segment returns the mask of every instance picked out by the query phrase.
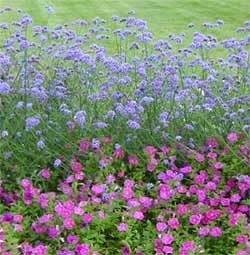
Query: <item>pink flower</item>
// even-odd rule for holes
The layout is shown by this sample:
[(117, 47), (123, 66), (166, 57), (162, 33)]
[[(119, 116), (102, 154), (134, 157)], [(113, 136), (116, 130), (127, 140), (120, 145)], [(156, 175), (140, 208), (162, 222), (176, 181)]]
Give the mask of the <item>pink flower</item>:
[(199, 184), (203, 184), (205, 182), (205, 178), (201, 175), (199, 174), (195, 174), (195, 183)]
[(124, 223), (120, 223), (117, 228), (119, 232), (125, 232), (127, 230), (128, 226), (128, 224)]
[(160, 194), (159, 194), (161, 199), (166, 200), (170, 199), (171, 198), (170, 187), (166, 184), (162, 184), (159, 186), (159, 190)]
[(128, 187), (129, 188), (124, 188), (122, 193), (122, 197), (124, 200), (128, 200), (132, 198), (133, 196), (133, 190), (132, 189)]
[(138, 159), (134, 156), (130, 156), (132, 155), (128, 156), (128, 163), (132, 165), (137, 165), (139, 163)]
[(135, 211), (133, 215), (134, 218), (139, 220), (143, 220), (144, 218), (144, 214), (140, 211)]
[(45, 255), (47, 251), (47, 249), (44, 245), (40, 244), (34, 248), (33, 251), (36, 255)]
[(213, 152), (209, 152), (207, 155), (208, 158), (213, 159), (217, 158), (217, 153)]
[(192, 172), (192, 167), (190, 166), (186, 166), (182, 168), (180, 168), (180, 172), (184, 174), (187, 174)]
[(182, 215), (186, 213), (187, 213), (188, 209), (186, 205), (184, 204), (178, 204), (177, 207), (178, 208), (177, 211), (178, 214)]
[(199, 153), (195, 153), (195, 157), (194, 157), (196, 161), (201, 162), (203, 162), (205, 160), (205, 156), (203, 154)]
[(240, 202), (241, 198), (242, 197), (238, 194), (232, 194), (230, 198), (231, 202), (237, 203)]
[(198, 231), (198, 235), (201, 236), (208, 235), (209, 233), (209, 228), (207, 227), (201, 227)]
[(211, 164), (212, 169), (219, 170), (223, 168), (224, 166), (224, 164), (220, 162), (213, 162), (215, 163)]
[(17, 222), (21, 222), (23, 219), (23, 215), (14, 215), (13, 218), (14, 221)]
[(50, 174), (48, 169), (42, 169), (41, 172), (41, 176), (46, 179), (49, 179), (50, 178)]
[(67, 242), (70, 243), (74, 243), (72, 242), (77, 243), (78, 243), (78, 237), (75, 235), (68, 235), (67, 238)]
[(206, 191), (207, 190), (211, 190), (215, 191), (216, 189), (216, 183), (215, 183), (211, 181), (207, 182), (207, 184), (205, 186)]
[(216, 148), (218, 144), (217, 140), (214, 138), (211, 137), (207, 139), (207, 145), (211, 148)]
[(248, 239), (247, 235), (238, 235), (236, 236), (236, 240), (238, 243), (242, 243), (243, 244), (247, 242), (248, 240)]
[(94, 216), (90, 213), (85, 213), (82, 219), (83, 221), (83, 223), (90, 223), (92, 221), (93, 217)]
[(53, 218), (53, 215), (51, 214), (46, 214), (42, 216), (41, 216), (38, 221), (40, 221), (38, 222), (42, 224), (47, 222)]
[(130, 188), (134, 186), (134, 181), (130, 180), (131, 179), (126, 179), (124, 183), (125, 188), (126, 187), (130, 187)]
[(231, 133), (227, 136), (227, 140), (231, 142), (233, 142), (237, 141), (238, 137), (236, 133)]
[(156, 224), (156, 228), (158, 232), (159, 230), (161, 232), (167, 229), (167, 225), (164, 223), (160, 222)]
[(233, 215), (228, 221), (228, 225), (233, 226), (234, 224), (235, 226), (238, 221), (238, 216), (237, 215)]
[(82, 151), (89, 149), (91, 147), (91, 143), (90, 142), (85, 140), (81, 140), (80, 143), (79, 149)]
[(201, 217), (197, 215), (191, 215), (189, 218), (189, 222), (193, 225), (198, 225), (200, 223), (201, 219)]
[(163, 234), (161, 239), (163, 244), (164, 244), (168, 245), (172, 243), (174, 239), (172, 235), (173, 234), (167, 233), (169, 234)]
[(81, 255), (85, 255), (89, 254), (90, 250), (89, 245), (87, 244), (77, 244), (75, 247), (75, 252), (76, 250), (77, 254)]
[(112, 183), (116, 180), (115, 176), (114, 176), (111, 174), (109, 174), (106, 178), (106, 183), (108, 184)]
[(185, 249), (191, 249), (195, 248), (194, 242), (190, 240), (186, 240), (188, 241), (184, 241), (182, 244), (182, 247)]
[(221, 205), (225, 207), (230, 205), (230, 199), (228, 198), (222, 198), (221, 201)]
[(67, 217), (69, 218), (65, 218), (63, 222), (64, 227), (67, 229), (72, 229), (74, 227), (75, 223), (73, 218)]
[(210, 236), (215, 237), (217, 237), (221, 235), (222, 233), (221, 229), (219, 227), (215, 226), (211, 227), (211, 228), (209, 232)]
[(131, 252), (129, 248), (130, 247), (125, 246), (121, 248), (121, 251), (123, 255), (127, 255), (131, 254)]
[(94, 195), (99, 195), (105, 191), (105, 185), (103, 184), (99, 184), (101, 185), (96, 185), (92, 186), (91, 190)]
[(238, 255), (249, 255), (248, 251), (244, 250), (240, 250), (235, 254)]
[(194, 184), (192, 185), (190, 185), (189, 190), (190, 194), (195, 194), (198, 190), (198, 185)]
[(63, 202), (63, 204), (64, 208), (65, 208), (71, 211), (72, 212), (73, 211), (75, 206), (73, 201), (71, 200), (67, 200)]
[(177, 187), (177, 191), (182, 194), (186, 193), (187, 191), (186, 187), (185, 187), (181, 185)]
[(177, 229), (179, 225), (179, 222), (177, 218), (169, 218), (168, 220), (168, 224), (171, 228), (172, 229)]
[(79, 215), (83, 215), (84, 213), (83, 209), (79, 207), (74, 207), (74, 211), (73, 209), (74, 213), (74, 214)]
[(210, 211), (209, 209), (206, 213), (206, 217), (209, 219), (207, 220), (215, 220), (220, 216), (221, 212), (219, 209), (215, 210), (216, 209), (211, 209)]
[(166, 146), (161, 146), (161, 150), (163, 154), (165, 154), (169, 152), (169, 148)]
[(124, 154), (124, 152), (121, 148), (117, 148), (117, 150), (116, 148), (113, 154), (114, 157), (117, 158), (122, 158)]
[(17, 231), (22, 232), (23, 230), (23, 229), (22, 225), (18, 224), (13, 224), (15, 231)]
[(53, 238), (57, 237), (57, 236), (59, 233), (56, 227), (54, 226), (49, 226), (48, 229), (48, 234), (49, 238)]
[(147, 164), (146, 169), (147, 167), (147, 171), (152, 172), (154, 172), (155, 168), (154, 166), (150, 165)]
[(79, 173), (81, 171), (82, 167), (81, 163), (75, 161), (71, 164), (71, 168), (74, 172)]
[(149, 146), (145, 146), (145, 148), (146, 152), (150, 155), (156, 155), (154, 154), (158, 151), (157, 150), (155, 147), (148, 145)]
[(21, 181), (21, 185), (24, 189), (31, 188), (31, 182), (27, 179), (22, 179)]
[(120, 178), (124, 177), (125, 173), (123, 171), (119, 171), (117, 174), (118, 177)]
[(98, 214), (99, 219), (104, 219), (105, 215), (103, 211), (99, 211)]
[(112, 139), (109, 137), (105, 137), (101, 140), (105, 143), (110, 143)]
[(172, 254), (173, 252), (173, 248), (170, 246), (163, 246), (162, 251), (166, 254)]

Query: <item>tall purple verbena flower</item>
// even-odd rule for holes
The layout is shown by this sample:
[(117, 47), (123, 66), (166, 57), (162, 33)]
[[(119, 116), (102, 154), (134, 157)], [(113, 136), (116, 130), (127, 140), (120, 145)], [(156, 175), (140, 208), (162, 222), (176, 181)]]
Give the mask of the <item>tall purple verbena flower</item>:
[(26, 124), (25, 129), (27, 131), (29, 131), (31, 128), (40, 124), (40, 118), (35, 116), (36, 117), (28, 117), (25, 121)]

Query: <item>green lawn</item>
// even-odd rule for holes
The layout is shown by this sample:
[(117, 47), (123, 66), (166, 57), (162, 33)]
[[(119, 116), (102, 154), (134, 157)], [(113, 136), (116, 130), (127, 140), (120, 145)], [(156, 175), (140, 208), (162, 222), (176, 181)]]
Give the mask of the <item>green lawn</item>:
[[(49, 20), (49, 24), (65, 23), (80, 18), (90, 21), (95, 15), (106, 19), (110, 19), (111, 15), (116, 14), (120, 16), (126, 15), (129, 10), (133, 9), (137, 11), (137, 16), (148, 21), (149, 30), (153, 32), (156, 37), (166, 37), (169, 32), (173, 32), (178, 33), (186, 29), (188, 23), (192, 22), (197, 25), (196, 29), (206, 31), (200, 25), (205, 21), (210, 22), (214, 22), (218, 19), (223, 19), (226, 25), (217, 29), (216, 33), (219, 37), (232, 36), (232, 30), (241, 25), (245, 20), (250, 19), (250, 0), (192, 0), (0, 0), (0, 9), (7, 5), (13, 7), (22, 9), (31, 14), (36, 24), (46, 24), (48, 21), (48, 16), (44, 8), (45, 4), (51, 5), (56, 11)], [(9, 13), (0, 14), (0, 23), (12, 18), (17, 14), (14, 12)]]

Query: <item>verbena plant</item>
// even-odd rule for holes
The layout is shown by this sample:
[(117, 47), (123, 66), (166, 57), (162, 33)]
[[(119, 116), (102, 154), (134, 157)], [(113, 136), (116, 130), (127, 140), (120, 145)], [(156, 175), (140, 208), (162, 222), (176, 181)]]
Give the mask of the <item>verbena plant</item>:
[[(195, 31), (190, 23), (187, 33), (193, 33), (193, 41), (183, 44), (186, 33), (179, 35), (169, 34), (169, 38), (156, 40), (148, 30), (146, 21), (136, 18), (132, 11), (130, 16), (122, 18), (115, 16), (108, 22), (100, 18), (94, 18), (90, 24), (83, 20), (77, 20), (70, 24), (58, 25), (53, 28), (45, 26), (32, 26), (32, 18), (27, 14), (20, 14), (20, 19), (9, 24), (1, 23), (0, 28), (5, 36), (2, 39), (0, 57), (0, 86), (1, 100), (0, 104), (1, 156), (2, 169), (9, 169), (13, 161), (30, 169), (39, 166), (46, 158), (53, 157), (54, 152), (60, 149), (64, 143), (72, 141), (81, 135), (96, 137), (100, 134), (110, 135), (119, 143), (125, 146), (127, 150), (136, 150), (146, 144), (158, 144), (163, 140), (190, 139), (190, 146), (194, 142), (201, 144), (208, 135), (222, 136), (231, 130), (236, 130), (249, 133), (249, 33), (249, 21), (245, 22), (244, 27), (237, 30), (241, 36), (239, 39), (231, 38), (219, 41), (212, 35), (213, 29), (224, 24), (220, 19), (214, 24), (203, 23), (209, 34), (203, 34)], [(214, 53), (218, 49), (223, 58), (214, 58)], [(112, 42), (112, 47), (108, 46), (107, 42)], [(106, 24), (113, 26), (111, 30)]]

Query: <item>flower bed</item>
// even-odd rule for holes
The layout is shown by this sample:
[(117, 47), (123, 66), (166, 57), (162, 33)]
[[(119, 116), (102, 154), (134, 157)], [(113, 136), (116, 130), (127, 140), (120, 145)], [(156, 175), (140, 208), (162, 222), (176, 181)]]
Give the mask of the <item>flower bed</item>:
[[(3, 255), (12, 254), (78, 254), (84, 255), (91, 254), (183, 254), (248, 254), (250, 250), (249, 240), (250, 226), (249, 222), (250, 212), (249, 200), (250, 182), (250, 176), (246, 174), (232, 174), (238, 169), (249, 174), (249, 164), (243, 164), (250, 160), (250, 140), (246, 140), (243, 135), (234, 134), (228, 134), (228, 139), (231, 144), (232, 151), (218, 143), (216, 139), (210, 137), (205, 145), (191, 150), (184, 144), (176, 144), (171, 147), (163, 146), (158, 148), (146, 145), (142, 153), (145, 156), (140, 159), (133, 155), (127, 155), (119, 145), (114, 146), (110, 138), (106, 137), (100, 143), (81, 139), (77, 155), (72, 155), (68, 162), (60, 156), (55, 160), (56, 164), (49, 168), (41, 169), (33, 181), (28, 178), (22, 179), (15, 192), (6, 192), (2, 187), (0, 194), (6, 205), (0, 206), (4, 212), (0, 218), (1, 226), (1, 251)], [(56, 180), (61, 172), (63, 176), (62, 181)], [(47, 188), (54, 186), (56, 181), (59, 185), (53, 189)], [(68, 144), (64, 150), (72, 150)]]

